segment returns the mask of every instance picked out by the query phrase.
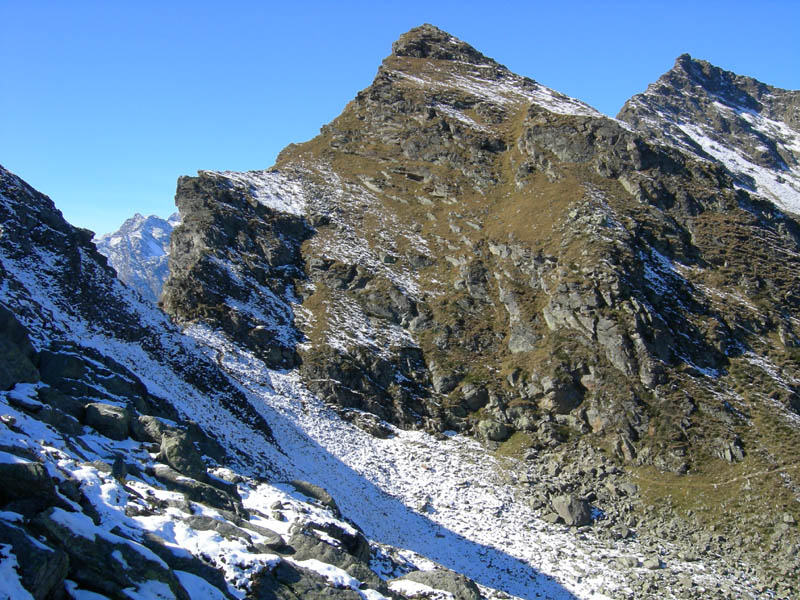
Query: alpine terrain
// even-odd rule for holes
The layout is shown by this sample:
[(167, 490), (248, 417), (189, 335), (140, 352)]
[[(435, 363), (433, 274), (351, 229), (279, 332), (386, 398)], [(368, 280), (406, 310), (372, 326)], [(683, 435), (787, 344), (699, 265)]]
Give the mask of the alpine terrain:
[(138, 215), (93, 245), (91, 232), (69, 226), (49, 198), (0, 167), (0, 572), (0, 597), (47, 599), (155, 598), (352, 599), (792, 598), (800, 596), (800, 109), (800, 92), (781, 90), (682, 55), (668, 73), (626, 103), (616, 120), (508, 69), (434, 26), (423, 25), (401, 36), (369, 85), (315, 139), (286, 147), (270, 169), (243, 173), (206, 171), (177, 180), (177, 215), (167, 221)]
[(108, 258), (109, 263), (115, 270), (122, 281), (140, 293), (142, 297), (155, 303), (158, 299), (168, 274), (168, 259), (170, 240), (173, 228), (180, 222), (179, 214), (175, 213), (165, 220), (153, 215), (144, 217), (138, 213), (133, 217), (125, 221), (118, 231), (104, 235), (94, 241), (99, 252)]

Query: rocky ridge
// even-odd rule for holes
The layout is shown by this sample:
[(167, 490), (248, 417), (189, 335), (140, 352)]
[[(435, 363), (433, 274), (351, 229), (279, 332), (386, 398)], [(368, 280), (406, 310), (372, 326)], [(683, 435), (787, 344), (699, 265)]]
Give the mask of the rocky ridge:
[[(205, 240), (191, 247), (200, 255), (227, 253), (223, 268), (176, 269), (165, 290), (164, 307), (186, 324), (201, 322), (225, 330), (232, 309), (245, 324), (236, 337), (259, 356), (270, 357), (275, 344), (293, 335), (305, 383), (349, 419), (380, 436), (387, 432), (361, 411), (405, 427), (475, 434), (497, 449), (522, 448), (521, 454), (546, 462), (572, 457), (585, 440), (641, 479), (646, 502), (679, 520), (696, 515), (700, 529), (722, 528), (734, 547), (746, 546), (756, 555), (781, 549), (766, 539), (781, 530), (780, 519), (755, 517), (743, 530), (715, 506), (746, 514), (754, 501), (770, 516), (796, 509), (792, 440), (797, 436), (797, 262), (800, 229), (793, 217), (755, 194), (727, 164), (652, 135), (515, 74), (442, 31), (426, 25), (401, 36), (371, 84), (314, 140), (284, 149), (272, 170), (248, 173), (202, 173), (182, 180), (176, 199), (179, 208), (195, 201), (182, 189), (204, 189), (203, 205), (216, 221), (213, 231), (187, 221), (183, 235)], [(241, 311), (222, 297), (224, 319), (186, 301), (221, 289), (218, 272), (257, 277), (276, 254), (289, 259), (268, 274), (270, 293), (287, 288), (280, 335), (258, 340), (259, 327), (274, 331), (274, 316), (261, 321), (252, 305)], [(690, 494), (694, 486), (716, 490), (715, 482), (730, 479), (758, 489), (749, 492), (730, 485), (712, 501)], [(245, 254), (215, 246), (212, 239), (226, 231), (248, 240)], [(284, 231), (279, 221), (288, 216), (303, 223)], [(791, 543), (785, 553), (785, 573), (793, 573)], [(241, 215), (263, 214), (243, 229)], [(792, 138), (780, 138), (775, 148), (788, 148)], [(286, 240), (281, 254), (274, 241)]]
[(145, 217), (138, 213), (123, 223), (118, 231), (93, 239), (98, 251), (106, 257), (120, 280), (140, 293), (142, 297), (153, 302), (157, 302), (168, 275), (168, 253), (173, 228), (181, 222), (177, 212), (165, 220), (153, 215)]
[[(214, 362), (194, 340), (181, 334), (162, 312), (121, 283), (91, 242), (92, 233), (70, 227), (49, 199), (0, 166), (0, 212), (4, 225), (0, 241), (0, 353), (0, 597), (17, 599), (104, 598), (212, 599), (305, 597), (379, 600), (407, 598), (388, 580), (414, 573), (418, 564), (429, 571), (436, 565), (420, 557), (370, 543), (357, 526), (345, 518), (328, 492), (311, 483), (292, 479), (291, 474), (300, 472), (275, 439), (262, 409), (245, 389)], [(472, 591), (476, 584), (437, 566), (439, 581), (430, 588), (433, 597), (443, 597), (435, 588), (453, 584)], [(381, 578), (370, 561), (379, 552)]]
[(742, 187), (766, 198), (782, 209), (796, 214), (800, 213), (800, 92), (776, 88), (747, 77), (723, 70), (709, 63), (684, 54), (677, 59), (673, 68), (648, 87), (647, 91), (632, 98), (623, 106), (618, 117), (654, 138), (726, 166)]
[[(332, 597), (534, 598), (792, 597), (797, 591), (797, 491), (797, 222), (748, 190), (727, 166), (660, 140), (514, 73), (443, 31), (423, 25), (401, 37), (369, 86), (314, 141), (286, 148), (274, 169), (249, 173), (205, 172), (179, 181), (177, 201), (183, 223), (172, 236), (171, 273), (161, 304), (184, 328), (183, 336), (164, 316), (119, 285), (84, 233), (69, 227), (46, 198), (3, 171), (2, 301), (8, 370), (3, 390), (3, 466), (32, 473), (25, 498), (3, 497), (2, 569), (8, 580), (33, 590), (23, 557), (36, 535), (46, 535), (45, 590), (79, 597), (87, 589), (107, 596)], [(100, 589), (91, 569), (109, 570), (110, 555), (121, 577)], [(480, 586), (428, 563), (424, 555), (473, 578)], [(183, 552), (157, 553), (151, 534)], [(377, 544), (369, 543), (342, 514), (353, 516)], [(124, 568), (145, 558), (146, 573)]]

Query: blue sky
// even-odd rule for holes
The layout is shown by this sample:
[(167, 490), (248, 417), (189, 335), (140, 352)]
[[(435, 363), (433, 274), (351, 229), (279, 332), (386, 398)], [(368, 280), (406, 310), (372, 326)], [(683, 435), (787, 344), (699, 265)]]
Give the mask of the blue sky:
[(628, 97), (640, 91), (666, 71), (683, 52), (781, 88), (800, 89), (800, 2), (793, 0), (751, 2), (683, 1), (505, 2), (498, 0), (447, 2), (302, 2), (290, 7), (288, 2), (81, 2), (0, 1), (0, 163), (52, 198), (71, 223), (105, 234), (135, 212), (165, 216), (174, 210), (173, 198), (177, 177), (202, 169), (245, 170), (269, 167), (285, 144), (310, 139), (362, 89), (369, 85), (381, 60), (390, 53), (391, 43), (403, 32), (425, 22), (435, 24), (521, 74), (584, 101), (613, 117)]

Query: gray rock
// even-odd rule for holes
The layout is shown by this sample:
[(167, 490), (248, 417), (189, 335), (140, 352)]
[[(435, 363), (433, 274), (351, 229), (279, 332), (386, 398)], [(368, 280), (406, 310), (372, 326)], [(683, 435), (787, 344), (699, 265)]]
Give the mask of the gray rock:
[(341, 568), (353, 577), (372, 588), (387, 596), (389, 592), (388, 587), (369, 567), (369, 553), (367, 545), (366, 557), (352, 554), (343, 546), (338, 547), (333, 545), (328, 541), (323, 540), (313, 529), (307, 527), (295, 532), (288, 540), (287, 546), (293, 553), (292, 557), (296, 560), (304, 560), (313, 559)]
[(187, 500), (205, 504), (229, 513), (232, 519), (237, 515), (246, 514), (239, 496), (235, 491), (226, 491), (206, 483), (195, 480), (183, 475), (166, 465), (156, 464), (149, 472), (170, 490), (183, 493)]
[(43, 465), (37, 462), (1, 462), (0, 467), (0, 507), (30, 516), (50, 506), (61, 503), (57, 496), (54, 482)]
[(454, 390), (458, 384), (463, 378), (463, 376), (454, 372), (448, 372), (434, 371), (431, 376), (431, 382), (434, 389), (437, 393), (446, 394)]
[(478, 433), (485, 439), (492, 441), (502, 442), (509, 438), (512, 432), (505, 424), (493, 420), (485, 419), (478, 422)]
[(282, 559), (274, 568), (262, 570), (255, 578), (248, 598), (255, 600), (362, 600), (362, 595), (357, 591), (346, 588), (336, 588), (330, 585), (325, 578), (313, 571), (300, 567), (292, 565)]
[(657, 570), (662, 568), (662, 564), (661, 560), (657, 557), (648, 557), (642, 562), (642, 566), (647, 569), (653, 570)]
[(332, 510), (335, 515), (340, 516), (341, 514), (339, 508), (331, 495), (321, 487), (306, 481), (298, 480), (294, 480), (289, 483), (298, 491), (308, 497), (318, 501)]
[(166, 425), (158, 418), (150, 415), (139, 415), (131, 421), (131, 434), (134, 439), (141, 442), (145, 442), (161, 444), (164, 435), (170, 428)]
[(635, 568), (639, 566), (640, 562), (638, 558), (630, 556), (622, 556), (616, 558), (614, 562), (619, 566), (623, 568)]
[(551, 501), (551, 505), (556, 512), (564, 521), (566, 525), (578, 527), (591, 524), (591, 511), (589, 503), (584, 500), (571, 495), (563, 495), (555, 497)]
[(227, 583), (221, 571), (212, 567), (186, 551), (167, 544), (165, 540), (151, 532), (145, 532), (142, 543), (162, 559), (173, 571), (178, 570), (187, 572), (196, 575), (218, 589), (227, 600), (234, 600), (234, 596), (230, 595)]
[(187, 434), (181, 431), (164, 431), (162, 437), (159, 459), (180, 473), (199, 481), (207, 481), (206, 467), (200, 455)]
[(218, 533), (227, 540), (245, 540), (248, 544), (252, 543), (251, 536), (244, 530), (226, 521), (206, 516), (195, 515), (185, 518), (184, 522), (193, 529), (201, 531), (214, 531)]
[(25, 329), (16, 318), (13, 313), (4, 307), (0, 305), (0, 390), (11, 389), (16, 383), (27, 382), (33, 383), (39, 381), (39, 373), (34, 364), (35, 356), (35, 350), (31, 344)]
[[(88, 537), (73, 531), (58, 518), (54, 518), (54, 512), (60, 509), (51, 509), (36, 517), (31, 523), (31, 527), (50, 542), (69, 555), (69, 566), (68, 577), (83, 587), (113, 597), (125, 597), (123, 590), (136, 587), (148, 581), (155, 580), (167, 584), (177, 600), (191, 600), (186, 592), (171, 570), (150, 554), (148, 550), (136, 542), (110, 533)], [(91, 526), (91, 520), (86, 515), (79, 515), (79, 520), (86, 520), (86, 525)], [(122, 556), (122, 561), (116, 558)]]
[(461, 387), (461, 394), (463, 399), (469, 410), (476, 411), (485, 406), (489, 400), (489, 396), (485, 387), (479, 386), (468, 383)]
[(91, 403), (86, 405), (85, 419), (85, 423), (93, 428), (103, 435), (115, 440), (123, 440), (127, 438), (129, 433), (131, 417), (130, 412), (125, 408), (103, 403)]
[(453, 595), (454, 600), (481, 600), (482, 597), (479, 589), (473, 581), (463, 575), (449, 570), (441, 569), (437, 569), (429, 571), (413, 571), (403, 576), (396, 579), (417, 582), (435, 589), (447, 592)]
[(5, 544), (9, 544), (17, 560), (18, 570), (23, 587), (32, 595), (35, 600), (44, 600), (50, 597), (54, 597), (62, 585), (68, 571), (69, 561), (67, 554), (32, 538), (20, 527), (0, 521), (0, 539)]

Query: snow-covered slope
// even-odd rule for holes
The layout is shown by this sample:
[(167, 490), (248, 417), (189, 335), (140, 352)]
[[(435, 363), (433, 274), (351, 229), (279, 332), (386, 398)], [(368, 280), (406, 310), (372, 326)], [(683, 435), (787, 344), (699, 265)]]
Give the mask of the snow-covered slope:
[(742, 186), (771, 201), (783, 210), (800, 215), (800, 92), (771, 87), (756, 80), (723, 70), (705, 61), (683, 55), (677, 59), (674, 67), (646, 90), (630, 99), (617, 117), (659, 139), (707, 159), (720, 162), (728, 168)]
[(137, 213), (123, 223), (119, 230), (99, 237), (94, 240), (99, 252), (108, 258), (109, 262), (116, 272), (119, 279), (140, 293), (142, 297), (155, 303), (160, 296), (163, 285), (168, 276), (168, 260), (170, 240), (173, 228), (180, 223), (179, 215), (175, 213), (165, 220), (155, 215), (145, 217)]

